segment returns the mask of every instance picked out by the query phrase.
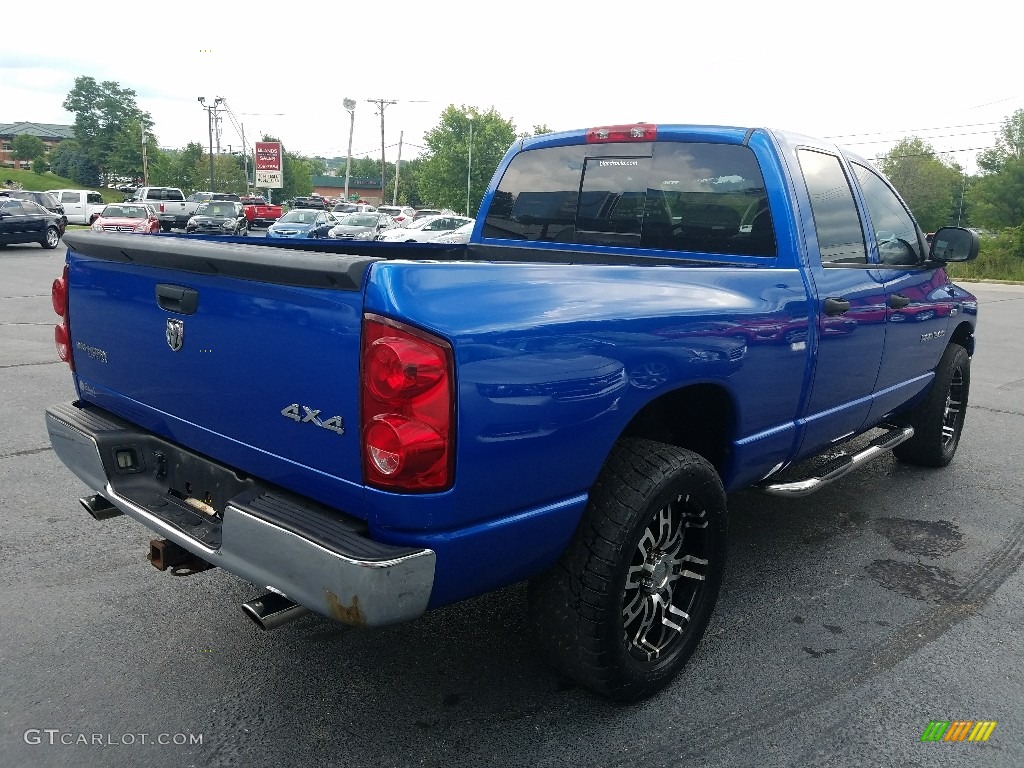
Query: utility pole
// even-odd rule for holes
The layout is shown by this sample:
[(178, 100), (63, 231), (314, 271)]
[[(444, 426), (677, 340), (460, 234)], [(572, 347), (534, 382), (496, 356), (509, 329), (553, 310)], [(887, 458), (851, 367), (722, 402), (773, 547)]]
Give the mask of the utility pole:
[(367, 99), (368, 102), (377, 105), (380, 117), (381, 137), (381, 203), (383, 204), (385, 200), (386, 180), (385, 151), (384, 112), (386, 107), (397, 103), (396, 101), (383, 99)]
[[(207, 105), (205, 97), (201, 96), (197, 100), (207, 112), (208, 116), (209, 148), (210, 192), (214, 191), (214, 168), (213, 145), (213, 114), (215, 109), (225, 100), (218, 96), (212, 105)], [(218, 146), (219, 144), (219, 136), (218, 138)]]
[(142, 154), (143, 176), (143, 186), (149, 186), (148, 172), (147, 151), (146, 130), (144, 125), (142, 125)]
[(396, 173), (394, 183), (394, 189), (392, 205), (397, 205), (397, 197), (399, 182), (401, 157), (402, 147), (404, 135), (404, 131), (400, 131), (400, 136), (396, 166)]

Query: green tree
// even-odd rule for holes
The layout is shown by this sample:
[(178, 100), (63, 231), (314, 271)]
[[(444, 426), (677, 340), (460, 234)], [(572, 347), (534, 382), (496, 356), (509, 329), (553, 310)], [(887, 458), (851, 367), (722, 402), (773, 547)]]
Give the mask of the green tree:
[(80, 76), (75, 79), (75, 85), (62, 104), (63, 108), (75, 115), (74, 131), (81, 148), (102, 176), (110, 176), (111, 155), (114, 151), (120, 134), (130, 134), (133, 126), (136, 132), (134, 139), (124, 139), (125, 143), (135, 139), (141, 153), (141, 140), (138, 123), (149, 132), (153, 126), (150, 115), (137, 107), (135, 90), (123, 88), (115, 81), (104, 81), (100, 83), (90, 76)]
[(930, 144), (917, 137), (910, 137), (902, 140), (879, 159), (878, 167), (889, 179), (909, 206), (921, 227), (926, 231), (933, 231), (949, 223), (949, 217), (954, 205), (954, 200), (958, 200), (963, 184), (963, 175), (961, 170), (951, 163), (940, 158)]
[(1008, 227), (1017, 227), (1024, 223), (1024, 159), (1012, 158), (1004, 161), (997, 172), (987, 174), (980, 177), (968, 188), (967, 198), (971, 206), (973, 224), (992, 229), (998, 230)]
[(1004, 121), (994, 147), (979, 154), (977, 161), (982, 175), (967, 189), (967, 200), (972, 210), (972, 223), (992, 229), (1002, 229), (1008, 227), (1017, 227), (1024, 223), (1024, 109), (1019, 109)]
[(13, 138), (12, 151), (13, 156), (16, 160), (27, 161), (34, 161), (40, 158), (44, 158), (46, 154), (46, 147), (42, 140), (37, 136), (26, 134), (21, 134)]
[(1019, 109), (1003, 122), (994, 147), (978, 154), (977, 162), (982, 175), (996, 173), (1010, 160), (1024, 160), (1024, 109)]
[(62, 141), (50, 152), (50, 158), (51, 170), (57, 175), (64, 177), (70, 178), (81, 150), (78, 142), (72, 139)]
[(107, 172), (114, 177), (133, 178), (143, 179), (143, 162), (142, 143), (143, 131), (146, 131), (146, 162), (147, 166), (154, 160), (159, 150), (156, 137), (145, 128), (142, 120), (134, 119), (127, 122), (121, 131), (115, 135), (107, 157)]
[[(427, 149), (417, 176), (419, 195), (435, 204), (463, 211), (467, 205), (467, 176), (469, 176), (469, 210), (471, 216), (476, 212), (483, 194), (498, 164), (511, 144), (516, 140), (515, 126), (492, 108), (485, 112), (477, 109), (450, 105), (441, 114), (439, 124), (424, 135)], [(472, 168), (470, 174), (469, 159), (470, 113), (472, 117)]]

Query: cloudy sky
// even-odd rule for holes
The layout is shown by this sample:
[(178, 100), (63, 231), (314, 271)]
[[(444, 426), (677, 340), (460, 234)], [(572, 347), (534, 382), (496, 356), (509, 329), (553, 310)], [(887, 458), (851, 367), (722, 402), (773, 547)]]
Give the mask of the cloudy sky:
[[(973, 171), (974, 149), (991, 146), (1001, 122), (1024, 104), (1019, 57), (1019, 9), (989, 0), (966, 3), (864, 0), (858, 3), (735, 0), (695, 5), (680, 0), (586, 3), (522, 1), (510, 4), (453, 2), (419, 3), (249, 2), (113, 5), (77, 16), (68, 8), (43, 24), (30, 3), (7, 3), (2, 13), (5, 32), (0, 50), (0, 122), (28, 121), (71, 124), (74, 118), (60, 106), (79, 75), (114, 81), (137, 92), (139, 106), (151, 114), (161, 147), (182, 147), (191, 140), (207, 144), (207, 118), (196, 97), (224, 96), (250, 141), (266, 132), (280, 137), (288, 150), (308, 155), (344, 156), (350, 129), (342, 98), (357, 99), (353, 154), (380, 157), (380, 117), (370, 98), (397, 101), (384, 111), (387, 158), (393, 161), (403, 132), (403, 159), (418, 155), (425, 134), (448, 104), (495, 109), (522, 131), (542, 122), (557, 130), (636, 121), (778, 127), (832, 139), (869, 158), (885, 152), (900, 138), (916, 134)], [(237, 149), (242, 139), (226, 118), (221, 143)]]

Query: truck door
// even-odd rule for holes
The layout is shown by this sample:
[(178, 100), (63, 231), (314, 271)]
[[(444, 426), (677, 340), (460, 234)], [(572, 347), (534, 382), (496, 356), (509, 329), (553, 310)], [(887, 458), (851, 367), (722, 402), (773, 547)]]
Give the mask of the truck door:
[(868, 415), (884, 347), (886, 328), (885, 288), (871, 268), (861, 219), (850, 184), (839, 156), (827, 152), (805, 148), (797, 151), (809, 198), (816, 238), (808, 238), (808, 261), (815, 293), (812, 320), (807, 339), (791, 338), (789, 342), (811, 344), (815, 359), (812, 385), (803, 420), (804, 434), (800, 452), (807, 455), (860, 430)]
[(84, 203), (81, 192), (68, 191), (60, 193), (60, 198), (61, 202), (64, 207), (66, 216), (70, 222), (79, 223), (86, 223)]
[(926, 254), (920, 231), (907, 209), (885, 180), (870, 168), (858, 163), (851, 163), (871, 220), (869, 236), (877, 253), (876, 277), (884, 286), (886, 298), (886, 341), (875, 387), (876, 397), (869, 418), (876, 421), (909, 398), (925, 385), (920, 378), (936, 367), (946, 344), (947, 327), (960, 309), (955, 291), (949, 283), (944, 269), (922, 267)]

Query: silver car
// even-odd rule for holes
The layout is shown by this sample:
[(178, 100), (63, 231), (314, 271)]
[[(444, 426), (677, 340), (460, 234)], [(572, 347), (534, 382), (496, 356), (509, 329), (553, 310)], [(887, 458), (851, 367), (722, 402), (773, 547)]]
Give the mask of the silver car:
[(388, 214), (376, 213), (351, 213), (343, 216), (335, 226), (328, 233), (329, 238), (356, 240), (374, 240), (382, 233), (397, 226), (396, 222)]

